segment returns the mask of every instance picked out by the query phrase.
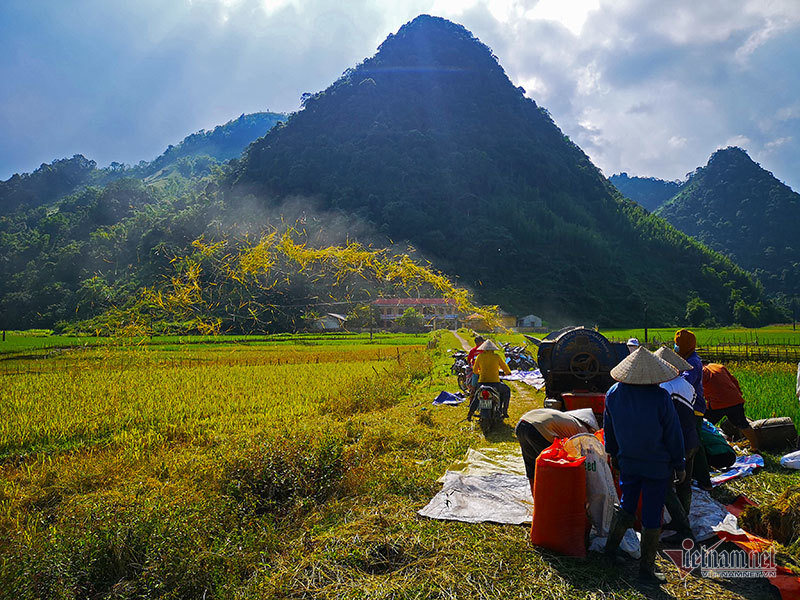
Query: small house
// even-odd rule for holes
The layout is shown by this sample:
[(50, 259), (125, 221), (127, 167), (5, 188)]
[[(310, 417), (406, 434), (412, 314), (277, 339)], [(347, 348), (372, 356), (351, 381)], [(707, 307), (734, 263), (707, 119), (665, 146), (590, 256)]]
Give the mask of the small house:
[(315, 320), (313, 325), (315, 329), (327, 331), (334, 331), (342, 329), (347, 318), (343, 315), (334, 313), (326, 313)]
[(535, 315), (532, 314), (522, 317), (518, 320), (517, 326), (521, 328), (540, 328), (543, 326), (543, 322), (541, 318)]

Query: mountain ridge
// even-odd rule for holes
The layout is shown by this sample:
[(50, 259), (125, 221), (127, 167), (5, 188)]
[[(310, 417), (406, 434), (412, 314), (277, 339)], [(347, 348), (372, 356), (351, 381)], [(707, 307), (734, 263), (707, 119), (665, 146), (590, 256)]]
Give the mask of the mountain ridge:
[(120, 179), (128, 177), (139, 179), (166, 177), (173, 171), (185, 177), (200, 176), (210, 174), (212, 165), (238, 157), (250, 143), (263, 135), (276, 124), (287, 117), (283, 113), (259, 112), (240, 116), (210, 130), (201, 130), (187, 136), (176, 145), (169, 145), (163, 153), (151, 161), (142, 161), (133, 166), (112, 162), (108, 167), (98, 168), (96, 162), (78, 153), (71, 158), (56, 159), (39, 167), (30, 173), (16, 173), (6, 180), (0, 182), (0, 214), (11, 212), (20, 208), (32, 208), (54, 202), (76, 191), (82, 186), (95, 185), (103, 186)]
[(612, 175), (609, 180), (624, 196), (636, 202), (652, 213), (679, 192), (683, 184), (679, 181), (668, 181), (653, 177), (628, 176), (626, 172)]
[(698, 168), (684, 185), (679, 193), (658, 209), (657, 213), (679, 229), (734, 259), (742, 267), (756, 274), (769, 292), (800, 296), (800, 244), (796, 229), (800, 219), (800, 195), (752, 160), (744, 149), (734, 146), (715, 151), (705, 166)]
[[(461, 26), (437, 17), (422, 16), (407, 24), (382, 43), (376, 55), (351, 68), (325, 90), (303, 97), (303, 108), (250, 145), (244, 154), (206, 175), (189, 174), (189, 179), (155, 175), (144, 179), (122, 178), (101, 188), (89, 185), (57, 202), (0, 217), (0, 321), (36, 328), (80, 319), (93, 331), (95, 315), (114, 320), (114, 308), (137, 296), (137, 290), (170, 281), (198, 238), (225, 244), (297, 221), (310, 243), (340, 243), (344, 239), (415, 248), (439, 270), (475, 291), (478, 300), (520, 314), (538, 313), (554, 325), (578, 322), (623, 326), (640, 325), (646, 307), (651, 326), (685, 323), (687, 304), (699, 298), (712, 306), (711, 320), (729, 324), (742, 306), (765, 322), (773, 315), (758, 284), (728, 258), (713, 252), (620, 194), (555, 123), (549, 113), (510, 81), (489, 48)], [(281, 290), (279, 304), (292, 307), (263, 320), (273, 332), (302, 323), (304, 303), (319, 293), (303, 286)], [(242, 320), (222, 310), (212, 315), (226, 331), (242, 331)], [(161, 330), (176, 331), (182, 324), (164, 321)]]
[[(349, 210), (370, 221), (393, 239), (407, 239), (444, 269), (475, 289), (482, 300), (549, 317), (634, 323), (646, 303), (661, 320), (678, 320), (692, 291), (714, 302), (718, 321), (729, 321), (729, 287), (739, 289), (748, 302), (760, 303), (760, 291), (747, 275), (722, 256), (706, 254), (703, 248), (620, 196), (580, 148), (570, 141), (550, 118), (549, 113), (512, 84), (490, 50), (462, 26), (425, 14), (404, 25), (379, 46), (378, 51), (324, 90), (306, 98), (303, 109), (249, 148), (224, 184), (229, 198), (250, 193), (265, 200), (302, 195), (317, 197), (325, 208)], [(459, 226), (473, 223), (475, 233), (466, 232), (464, 246), (453, 247)], [(626, 244), (638, 253), (633, 261)]]

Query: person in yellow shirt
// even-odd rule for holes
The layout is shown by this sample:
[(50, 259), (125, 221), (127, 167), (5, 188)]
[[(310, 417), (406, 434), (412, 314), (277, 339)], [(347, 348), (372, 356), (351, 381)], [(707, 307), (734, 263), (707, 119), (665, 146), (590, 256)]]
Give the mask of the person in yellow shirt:
[[(486, 340), (478, 349), (482, 352), (477, 355), (473, 368), (473, 373), (478, 374), (478, 386), (485, 385), (495, 388), (499, 392), (504, 419), (508, 417), (508, 409), (510, 401), (510, 388), (505, 384), (500, 381), (500, 372), (508, 375), (512, 372), (501, 355), (495, 353), (501, 349), (491, 340)], [(467, 419), (470, 419), (475, 409), (474, 400), (470, 407)]]

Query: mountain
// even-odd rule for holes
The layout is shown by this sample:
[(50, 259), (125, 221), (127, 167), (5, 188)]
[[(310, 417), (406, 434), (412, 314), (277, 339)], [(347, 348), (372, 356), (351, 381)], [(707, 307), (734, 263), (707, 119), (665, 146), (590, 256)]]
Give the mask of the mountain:
[[(281, 113), (259, 112), (241, 116), (209, 131), (202, 130), (186, 137), (176, 146), (170, 145), (164, 153), (149, 163), (141, 163), (134, 168), (140, 177), (152, 177), (174, 165), (188, 176), (194, 174), (197, 158), (208, 157), (217, 162), (224, 162), (240, 156), (245, 148), (256, 139), (264, 135), (278, 123), (286, 119), (286, 115)], [(199, 175), (206, 169), (201, 166)]]
[(677, 195), (659, 209), (656, 213), (684, 232), (696, 238), (712, 248), (731, 257), (742, 267), (755, 273), (770, 293), (780, 293), (790, 296), (800, 296), (800, 196), (752, 160), (742, 148), (729, 147), (715, 152), (704, 167), (697, 169)]
[(286, 197), (311, 197), (325, 209), (340, 210), (367, 220), (395, 240), (408, 240), (439, 268), (476, 290), (479, 299), (519, 314), (538, 313), (552, 322), (639, 324), (646, 302), (652, 323), (683, 322), (688, 298), (696, 296), (710, 303), (716, 320), (726, 323), (732, 321), (732, 297), (757, 305), (763, 296), (756, 283), (730, 260), (707, 249), (631, 201), (623, 198), (575, 144), (555, 125), (548, 112), (511, 83), (492, 51), (463, 27), (438, 17), (421, 15), (382, 42), (376, 55), (347, 71), (327, 89), (305, 98), (303, 109), (251, 146), (220, 187), (226, 202), (233, 204), (238, 196), (256, 196), (265, 204), (276, 204)]
[(619, 174), (612, 175), (609, 180), (624, 196), (636, 202), (652, 213), (681, 190), (681, 182), (667, 181), (651, 177), (630, 177), (624, 172)]
[(137, 166), (128, 166), (114, 162), (107, 168), (98, 169), (96, 162), (81, 155), (55, 160), (49, 164), (43, 164), (30, 174), (15, 174), (6, 181), (0, 181), (0, 214), (7, 214), (21, 208), (33, 208), (54, 202), (84, 186), (95, 185), (102, 186), (123, 178), (146, 179), (151, 182), (176, 177), (186, 179), (210, 174), (212, 165), (238, 157), (251, 142), (267, 133), (272, 127), (286, 117), (281, 113), (261, 112), (241, 116), (209, 131), (202, 130), (188, 136), (176, 146), (170, 145), (164, 153), (151, 162), (141, 161)]
[(81, 155), (76, 155), (69, 159), (65, 158), (56, 160), (49, 164), (43, 164), (30, 174), (15, 174), (6, 181), (0, 181), (0, 214), (9, 213), (14, 211), (21, 207), (35, 207), (60, 198), (70, 193), (79, 187), (92, 181), (97, 172), (96, 162), (88, 159)]

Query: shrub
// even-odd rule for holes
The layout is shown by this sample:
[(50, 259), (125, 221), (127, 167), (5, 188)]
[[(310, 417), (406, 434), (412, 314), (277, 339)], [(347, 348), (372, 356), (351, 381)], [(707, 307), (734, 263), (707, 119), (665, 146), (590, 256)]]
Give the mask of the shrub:
[(243, 453), (229, 462), (223, 476), (225, 493), (258, 514), (271, 513), (283, 514), (307, 502), (322, 503), (337, 492), (344, 476), (350, 467), (343, 436), (327, 432), (320, 434), (283, 435), (259, 442), (246, 449)]

